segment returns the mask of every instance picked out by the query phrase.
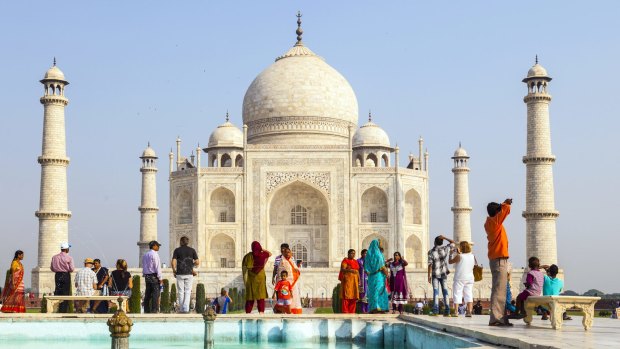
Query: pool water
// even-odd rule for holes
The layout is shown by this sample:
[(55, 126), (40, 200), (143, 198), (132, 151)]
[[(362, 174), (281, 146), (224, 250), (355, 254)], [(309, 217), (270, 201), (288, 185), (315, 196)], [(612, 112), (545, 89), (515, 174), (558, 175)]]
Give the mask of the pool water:
[[(363, 349), (368, 348), (401, 349), (437, 349), (478, 347), (482, 344), (471, 339), (459, 337), (394, 318), (384, 320), (369, 318), (318, 317), (308, 318), (289, 318), (267, 317), (265, 318), (221, 318), (215, 321), (213, 337), (215, 341), (214, 349), (256, 349), (260, 348), (271, 349), (295, 348), (300, 349)], [(5, 318), (0, 320), (0, 349), (97, 349), (110, 348), (111, 340), (104, 318), (44, 319)], [(204, 349), (204, 342), (205, 325), (202, 319), (170, 319), (162, 318), (154, 319), (136, 318), (129, 339), (130, 349), (165, 349), (169, 348), (184, 349)]]

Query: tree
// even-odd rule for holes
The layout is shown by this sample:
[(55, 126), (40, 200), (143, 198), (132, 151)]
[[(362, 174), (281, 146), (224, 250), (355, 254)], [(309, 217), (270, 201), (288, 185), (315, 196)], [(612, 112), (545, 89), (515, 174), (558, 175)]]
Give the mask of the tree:
[(576, 292), (571, 290), (567, 290), (565, 291), (560, 295), (569, 296), (578, 296), (580, 295)]
[(41, 308), (40, 312), (43, 313), (47, 313), (47, 300), (46, 295), (44, 292), (41, 302)]
[(197, 313), (203, 313), (205, 310), (205, 303), (206, 297), (205, 292), (205, 288), (204, 284), (200, 283), (197, 284), (196, 293), (196, 304), (195, 308)]
[(171, 311), (170, 294), (170, 289), (169, 280), (165, 279), (163, 281), (163, 291), (160, 296), (160, 312), (163, 313), (170, 313)]
[(133, 285), (131, 297), (129, 299), (129, 309), (130, 313), (141, 314), (141, 295), (140, 282), (141, 278), (136, 274), (133, 278)]
[(175, 311), (175, 309), (174, 305), (177, 300), (177, 290), (176, 285), (174, 282), (171, 287), (170, 296), (171, 311)]
[(587, 291), (582, 295), (585, 296), (600, 296), (605, 294), (604, 292), (596, 289), (591, 289)]

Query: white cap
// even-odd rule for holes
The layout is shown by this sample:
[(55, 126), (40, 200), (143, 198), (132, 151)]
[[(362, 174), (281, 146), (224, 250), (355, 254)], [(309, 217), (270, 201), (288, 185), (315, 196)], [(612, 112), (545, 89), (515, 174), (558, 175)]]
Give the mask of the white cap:
[(68, 249), (72, 246), (67, 242), (62, 242), (60, 245), (60, 249)]

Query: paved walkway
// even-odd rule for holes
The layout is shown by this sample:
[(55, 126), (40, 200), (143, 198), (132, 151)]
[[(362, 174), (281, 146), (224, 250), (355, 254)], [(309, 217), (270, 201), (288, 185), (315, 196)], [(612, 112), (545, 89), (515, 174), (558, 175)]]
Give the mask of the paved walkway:
[(620, 348), (620, 319), (595, 318), (593, 326), (589, 331), (584, 331), (580, 316), (573, 316), (573, 321), (565, 321), (561, 330), (553, 330), (549, 321), (542, 321), (539, 317), (535, 317), (531, 325), (527, 326), (522, 320), (512, 320), (514, 327), (488, 327), (488, 316), (475, 316), (471, 318), (460, 317), (456, 318), (433, 317), (420, 315), (404, 315), (400, 318), (409, 321), (462, 336), (472, 337), (485, 342), (496, 345), (503, 345), (515, 348), (522, 348), (526, 349), (533, 348), (539, 349), (544, 348)]

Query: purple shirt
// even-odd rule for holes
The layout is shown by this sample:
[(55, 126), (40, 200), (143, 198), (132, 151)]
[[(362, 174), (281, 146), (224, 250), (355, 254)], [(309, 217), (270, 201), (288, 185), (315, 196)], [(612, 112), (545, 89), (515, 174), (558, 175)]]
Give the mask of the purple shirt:
[(159, 279), (162, 280), (161, 267), (160, 257), (157, 252), (151, 249), (143, 256), (142, 261), (143, 271), (143, 275), (156, 274)]
[(64, 252), (60, 252), (59, 254), (53, 256), (51, 261), (51, 265), (50, 267), (53, 272), (73, 272), (75, 268), (74, 269), (74, 265), (73, 258), (69, 254)]
[(543, 273), (539, 270), (530, 270), (527, 275), (526, 280), (526, 291), (532, 296), (541, 296), (542, 294), (544, 281), (544, 277)]

